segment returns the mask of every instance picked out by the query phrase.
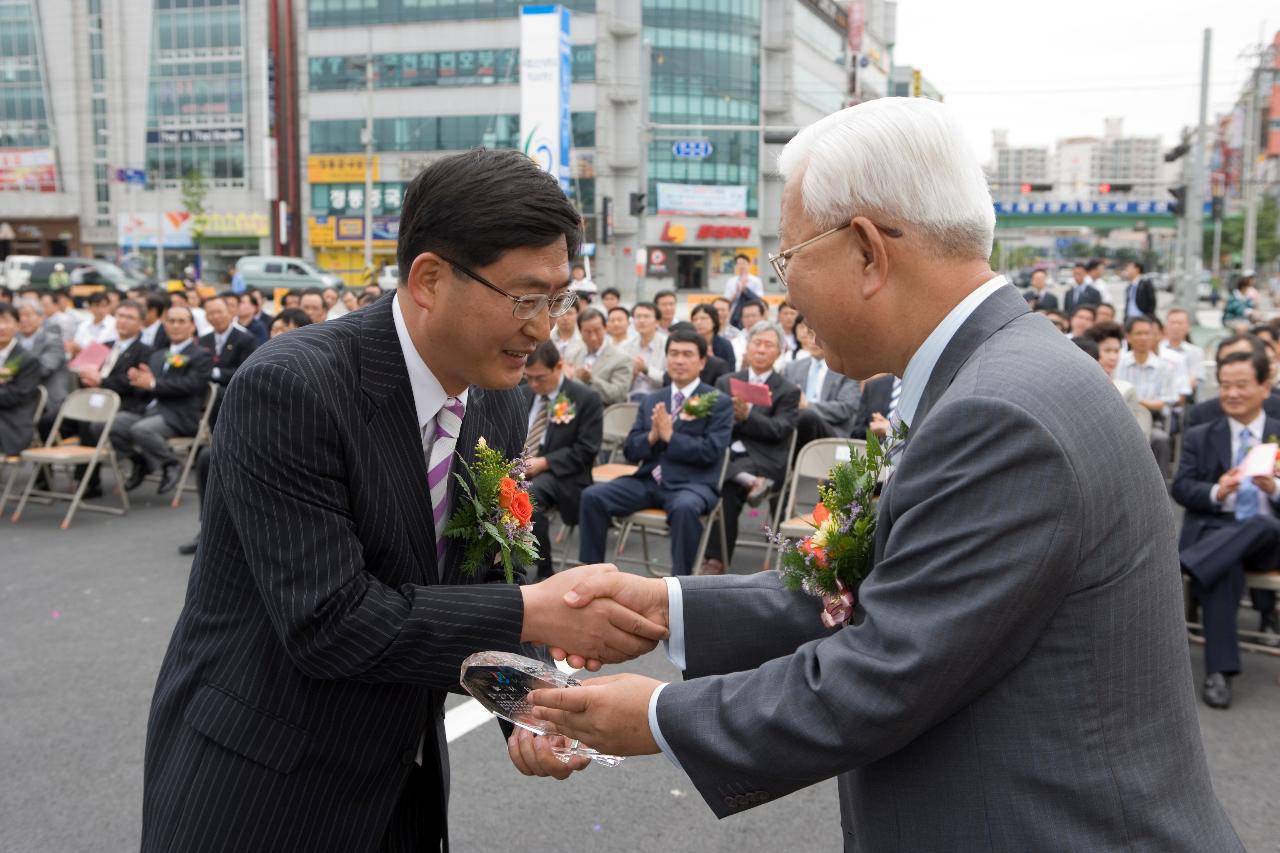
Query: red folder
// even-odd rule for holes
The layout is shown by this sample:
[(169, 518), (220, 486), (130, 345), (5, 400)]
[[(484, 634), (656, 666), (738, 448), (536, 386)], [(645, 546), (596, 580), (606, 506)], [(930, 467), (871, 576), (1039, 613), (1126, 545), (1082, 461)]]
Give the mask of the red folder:
[(730, 391), (732, 397), (756, 406), (769, 407), (773, 404), (770, 388), (765, 384), (750, 383), (737, 378), (730, 378)]
[(73, 372), (88, 368), (99, 371), (111, 354), (111, 349), (98, 342), (91, 342), (70, 362), (69, 367)]

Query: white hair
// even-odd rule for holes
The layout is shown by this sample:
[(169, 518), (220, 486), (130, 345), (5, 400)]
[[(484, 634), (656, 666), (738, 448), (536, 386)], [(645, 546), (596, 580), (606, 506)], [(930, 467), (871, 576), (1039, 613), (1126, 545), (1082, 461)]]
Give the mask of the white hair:
[(43, 305), (38, 300), (29, 298), (17, 300), (14, 305), (15, 310), (20, 311), (24, 309), (31, 309), (39, 318), (44, 318), (45, 312)]
[(748, 341), (752, 340), (759, 335), (772, 333), (776, 336), (779, 350), (785, 349), (785, 334), (780, 325), (766, 320), (761, 320), (753, 325), (748, 333)]
[(921, 98), (879, 98), (833, 113), (801, 130), (779, 155), (778, 168), (785, 180), (806, 166), (800, 190), (805, 212), (823, 229), (849, 222), (854, 216), (865, 216), (883, 226), (899, 226), (924, 238), (946, 256), (988, 259), (994, 238), (995, 214), (986, 178), (951, 109), (938, 102)]

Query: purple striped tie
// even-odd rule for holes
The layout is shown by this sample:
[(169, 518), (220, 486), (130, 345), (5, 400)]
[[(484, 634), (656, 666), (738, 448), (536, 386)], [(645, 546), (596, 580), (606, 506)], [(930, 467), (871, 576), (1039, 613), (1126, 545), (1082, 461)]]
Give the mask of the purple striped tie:
[(435, 531), (438, 568), (442, 570), (445, 551), (444, 527), (447, 520), (449, 475), (455, 447), (465, 410), (464, 404), (458, 399), (449, 397), (437, 415), (428, 453), (428, 482), (432, 505)]

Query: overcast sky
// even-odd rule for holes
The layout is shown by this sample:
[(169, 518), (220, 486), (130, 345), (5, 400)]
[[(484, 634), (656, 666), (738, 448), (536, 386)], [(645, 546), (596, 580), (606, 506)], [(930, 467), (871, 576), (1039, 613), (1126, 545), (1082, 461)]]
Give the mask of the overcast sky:
[(992, 128), (1009, 128), (1011, 145), (1051, 145), (1060, 137), (1102, 134), (1104, 117), (1123, 116), (1126, 135), (1160, 134), (1170, 147), (1182, 128), (1197, 121), (1203, 28), (1212, 28), (1209, 118), (1234, 104), (1250, 66), (1239, 54), (1259, 41), (1260, 32), (1269, 43), (1280, 24), (1280, 3), (1275, 0), (1242, 0), (1139, 2), (1132, 0), (1085, 0), (1056, 4), (1028, 0), (985, 0), (963, 4), (950, 0), (900, 0), (894, 64), (918, 66), (960, 116), (977, 155), (985, 162), (990, 154)]

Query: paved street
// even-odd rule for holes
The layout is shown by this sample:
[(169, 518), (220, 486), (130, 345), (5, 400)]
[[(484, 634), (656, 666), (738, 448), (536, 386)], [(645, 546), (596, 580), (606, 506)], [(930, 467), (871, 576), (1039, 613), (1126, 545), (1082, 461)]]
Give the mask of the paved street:
[[(58, 530), (61, 509), (33, 505), (19, 526), (0, 521), (0, 659), (0, 768), (0, 853), (61, 853), (136, 850), (139, 835), (143, 745), (147, 710), (154, 679), (185, 590), (188, 562), (174, 550), (195, 531), (195, 500), (174, 511), (152, 495), (149, 483), (137, 491), (134, 511), (125, 519), (82, 513), (68, 532)], [(594, 768), (567, 783), (522, 779), (510, 768), (496, 724), (485, 722), (451, 743), (453, 768), (452, 831), (456, 851), (485, 851), (515, 847), (527, 851), (635, 851), (647, 846), (672, 851), (831, 851), (839, 848), (835, 783), (827, 783), (723, 822), (716, 820), (682, 775), (661, 756), (632, 760), (615, 769)], [(1199, 711), (1216, 787), (1250, 851), (1280, 851), (1280, 816), (1274, 804), (1275, 757), (1280, 754), (1280, 660), (1248, 655), (1230, 712)], [(663, 656), (654, 655), (623, 668), (663, 678), (677, 676)], [(739, 571), (755, 569), (761, 553), (743, 548)], [(466, 722), (466, 708), (449, 713), (451, 730)], [(1199, 650), (1189, 651), (1198, 666)]]

